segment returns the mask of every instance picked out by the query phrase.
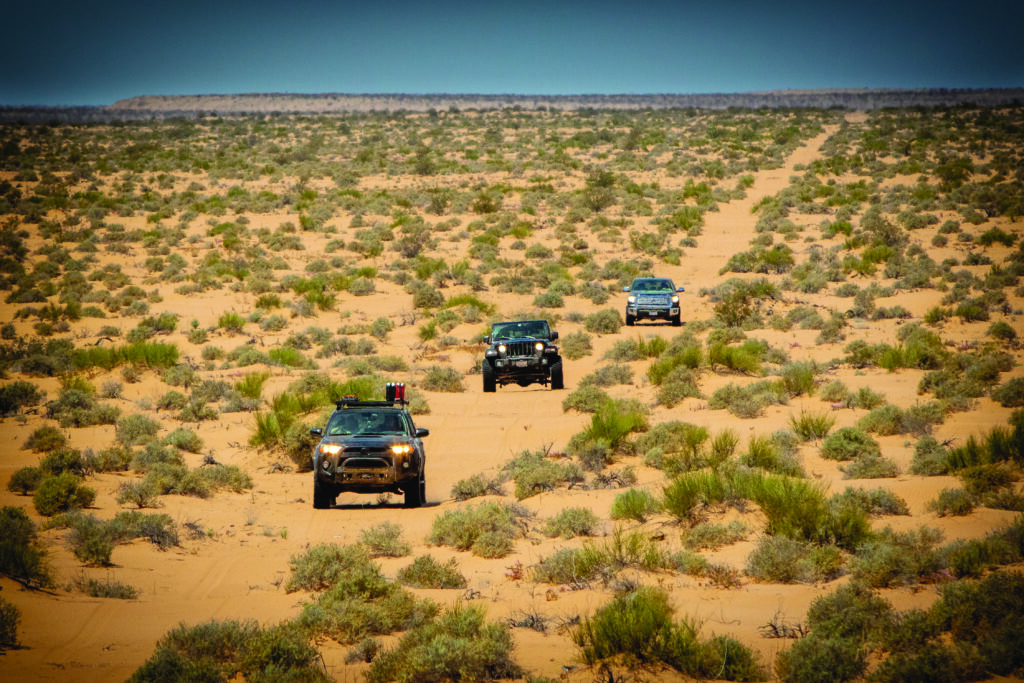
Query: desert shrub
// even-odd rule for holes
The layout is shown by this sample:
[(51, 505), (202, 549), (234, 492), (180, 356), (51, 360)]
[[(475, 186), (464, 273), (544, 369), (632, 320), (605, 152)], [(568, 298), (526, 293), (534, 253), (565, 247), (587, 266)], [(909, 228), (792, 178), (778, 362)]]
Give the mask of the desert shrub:
[(922, 527), (904, 532), (895, 532), (887, 527), (857, 547), (855, 555), (849, 562), (853, 579), (864, 582), (871, 587), (882, 588), (908, 586), (931, 581), (945, 568), (945, 561), (936, 547), (942, 537), (941, 532), (927, 527)]
[(840, 467), (845, 479), (867, 479), (890, 478), (897, 477), (901, 473), (898, 466), (892, 459), (879, 455), (864, 455)]
[(686, 619), (676, 622), (666, 593), (661, 588), (641, 587), (635, 591), (617, 595), (610, 604), (596, 611), (592, 617), (586, 618), (571, 637), (580, 649), (583, 661), (592, 666), (607, 660), (616, 661), (622, 658), (634, 665), (653, 667), (667, 666), (688, 676), (726, 680), (766, 680), (767, 673), (750, 650), (731, 639), (716, 637), (709, 640), (701, 640), (697, 622)]
[(861, 387), (852, 396), (850, 401), (851, 407), (869, 410), (873, 410), (885, 404), (885, 398), (883, 394), (874, 391), (868, 387)]
[(399, 570), (396, 577), (399, 582), (405, 585), (417, 588), (451, 589), (464, 588), (469, 584), (459, 570), (455, 558), (450, 558), (446, 563), (442, 564), (429, 555), (420, 555), (411, 564)]
[(120, 418), (116, 425), (116, 439), (121, 443), (127, 446), (143, 444), (154, 439), (160, 428), (160, 422), (141, 414), (134, 414)]
[(450, 510), (435, 519), (430, 537), (430, 543), (450, 546), (458, 550), (471, 551), (476, 555), (483, 557), (503, 557), (511, 551), (513, 541), (524, 533), (519, 523), (529, 514), (521, 507), (493, 502), (485, 502), (475, 506), (470, 506), (457, 510)]
[(119, 486), (115, 501), (120, 505), (129, 504), (133, 505), (137, 508), (151, 508), (159, 506), (158, 491), (153, 481), (140, 481), (124, 482)]
[(602, 406), (611, 400), (608, 394), (598, 386), (593, 384), (582, 386), (568, 394), (562, 401), (562, 408), (563, 412), (573, 411), (595, 413)]
[(616, 364), (604, 366), (582, 378), (579, 383), (580, 387), (591, 386), (606, 387), (631, 383), (633, 379), (632, 370), (628, 365)]
[(702, 522), (683, 533), (682, 540), (687, 549), (710, 549), (714, 550), (746, 539), (749, 533), (748, 527), (737, 519), (727, 524), (716, 524), (708, 522)]
[(89, 507), (95, 501), (96, 491), (83, 485), (81, 478), (70, 472), (63, 472), (55, 476), (46, 477), (41, 483), (33, 496), (33, 504), (38, 513), (44, 516), (50, 516), (73, 509)]
[(40, 461), (40, 468), (44, 474), (50, 476), (68, 472), (81, 477), (87, 473), (87, 464), (80, 451), (68, 448), (63, 448), (46, 454)]
[(744, 466), (760, 468), (768, 472), (801, 478), (804, 476), (803, 469), (795, 457), (782, 451), (774, 438), (755, 435), (748, 442), (747, 452), (741, 456), (740, 461)]
[(588, 508), (570, 507), (562, 510), (554, 517), (547, 520), (543, 526), (543, 533), (549, 537), (572, 538), (579, 536), (593, 536), (595, 529), (601, 520)]
[(941, 517), (948, 515), (957, 516), (964, 516), (969, 514), (973, 511), (976, 504), (974, 499), (968, 492), (963, 489), (942, 489), (935, 500), (929, 502), (927, 507)]
[(482, 475), (477, 474), (465, 479), (460, 480), (453, 485), (451, 495), (457, 501), (462, 501), (481, 496), (490, 494), (497, 495), (503, 495), (501, 481), (494, 479), (488, 479)]
[(616, 496), (613, 502), (610, 514), (611, 519), (615, 520), (630, 519), (643, 523), (649, 515), (660, 510), (660, 505), (650, 493), (644, 490), (632, 488)]
[(587, 332), (598, 334), (615, 334), (622, 328), (623, 321), (618, 309), (607, 309), (587, 315), (584, 320), (584, 326)]
[(45, 393), (33, 383), (25, 380), (17, 380), (0, 387), (0, 416), (9, 416), (17, 413), (26, 407), (33, 407), (38, 405), (45, 399)]
[(642, 407), (629, 402), (619, 401), (609, 401), (602, 405), (591, 415), (591, 423), (585, 430), (571, 438), (567, 451), (572, 456), (589, 442), (603, 441), (612, 452), (627, 452), (632, 448), (628, 438), (633, 433), (646, 431), (648, 425), (646, 415)]
[(790, 427), (802, 440), (807, 441), (825, 438), (828, 434), (835, 422), (835, 418), (827, 413), (808, 413), (802, 410), (798, 417), (790, 416)]
[(760, 381), (741, 387), (731, 383), (715, 391), (709, 399), (708, 406), (712, 409), (726, 409), (735, 416), (742, 418), (752, 418), (760, 416), (768, 405), (785, 405), (788, 401), (788, 396), (779, 383), (768, 381)]
[(180, 466), (184, 465), (184, 461), (180, 452), (175, 448), (151, 441), (146, 443), (142, 450), (132, 451), (131, 466), (134, 472), (146, 472), (155, 466), (161, 464)]
[(910, 470), (912, 474), (931, 476), (946, 474), (949, 470), (946, 448), (932, 436), (927, 434), (921, 437), (915, 445), (913, 458)]
[(985, 495), (1010, 486), (1016, 480), (1016, 476), (1006, 467), (993, 463), (987, 463), (963, 468), (957, 472), (957, 476), (961, 481), (965, 490), (972, 496), (979, 499)]
[(1002, 385), (992, 390), (990, 393), (991, 398), (1002, 406), (1015, 408), (1024, 407), (1024, 378), (1017, 377), (1009, 380)]
[(251, 477), (237, 465), (225, 465), (217, 463), (205, 465), (200, 468), (189, 473), (190, 476), (197, 476), (202, 485), (211, 490), (221, 490), (226, 489), (239, 494), (254, 487)]
[(193, 431), (187, 428), (176, 428), (164, 438), (163, 443), (191, 453), (199, 453), (203, 445), (202, 439)]
[(831, 546), (822, 546), (781, 536), (764, 536), (759, 541), (754, 550), (748, 555), (745, 572), (757, 581), (788, 584), (795, 583), (812, 583), (831, 580), (838, 576), (842, 567), (843, 561), (838, 548)]
[(17, 648), (20, 643), (18, 633), (18, 628), (21, 618), (21, 612), (17, 607), (0, 596), (0, 652), (9, 649)]
[(114, 518), (106, 523), (106, 532), (118, 543), (124, 543), (139, 538), (144, 538), (148, 540), (160, 550), (164, 550), (180, 545), (180, 540), (175, 522), (169, 515), (156, 513), (152, 514), (146, 514), (135, 510), (119, 512)]
[(24, 444), (22, 448), (30, 449), (34, 452), (48, 452), (59, 449), (66, 445), (67, 440), (63, 432), (51, 425), (44, 425), (34, 430)]
[(697, 372), (685, 367), (677, 367), (664, 377), (658, 388), (657, 397), (658, 404), (668, 407), (674, 407), (687, 398), (701, 398), (702, 394), (697, 383)]
[(545, 451), (524, 451), (504, 466), (504, 471), (511, 473), (515, 483), (515, 496), (520, 500), (546, 491), (550, 491), (563, 484), (583, 480), (582, 473), (574, 463), (563, 463), (548, 457)]
[(75, 589), (91, 597), (102, 598), (131, 600), (138, 598), (139, 592), (134, 586), (110, 579), (102, 580), (84, 577), (76, 577), (73, 582)]
[(904, 413), (896, 406), (888, 404), (871, 411), (860, 419), (856, 425), (861, 429), (882, 436), (900, 434), (906, 431), (903, 423)]
[(373, 571), (376, 567), (370, 559), (367, 551), (364, 547), (357, 545), (340, 546), (336, 544), (323, 543), (314, 546), (301, 555), (293, 555), (289, 561), (291, 573), (284, 589), (288, 592), (303, 590), (316, 592), (322, 591), (336, 584), (343, 577)]
[(888, 489), (881, 487), (870, 489), (847, 487), (842, 493), (833, 496), (833, 501), (838, 505), (853, 505), (869, 515), (910, 515), (909, 507), (904, 500)]
[(429, 367), (421, 383), (423, 389), (429, 391), (434, 391), (452, 393), (463, 392), (465, 389), (462, 383), (462, 376), (458, 371), (451, 367), (439, 366), (436, 365)]
[(818, 393), (819, 399), (832, 403), (844, 403), (850, 400), (851, 393), (847, 386), (840, 380), (834, 380), (820, 387)]
[(820, 370), (816, 363), (812, 361), (789, 362), (780, 368), (779, 373), (783, 387), (790, 397), (805, 395), (812, 395), (816, 389), (815, 380), (816, 376)]
[(589, 355), (592, 353), (591, 336), (585, 332), (579, 331), (565, 336), (560, 341), (560, 348), (562, 356), (570, 360), (577, 360)]
[(0, 574), (30, 586), (49, 587), (53, 583), (46, 551), (39, 542), (35, 525), (21, 507), (5, 506), (0, 509)]
[(880, 455), (881, 451), (877, 442), (864, 431), (856, 427), (843, 427), (827, 437), (823, 442), (820, 453), (822, 457), (833, 460), (844, 461), (853, 460), (864, 455)]
[(699, 517), (703, 509), (735, 500), (736, 496), (732, 477), (710, 470), (695, 470), (682, 473), (672, 479), (663, 489), (662, 505), (665, 511), (680, 521), (693, 521)]
[(115, 545), (115, 540), (107, 530), (103, 522), (92, 516), (80, 514), (66, 516), (66, 522), (70, 530), (67, 539), (68, 544), (76, 558), (84, 564), (92, 566), (110, 566), (112, 553)]
[[(707, 447), (710, 436), (706, 428), (682, 421), (674, 420), (659, 423), (636, 439), (636, 450), (645, 455), (645, 459), (655, 466), (665, 470), (670, 475), (695, 470), (711, 464)], [(656, 463), (651, 455), (657, 455)]]
[(484, 608), (477, 606), (457, 605), (448, 609), (435, 620), (426, 622), (407, 632), (394, 647), (379, 654), (365, 675), (368, 683), (385, 683), (392, 681), (492, 680), (522, 677), (523, 671), (512, 659), (514, 646), (510, 630), (503, 624), (486, 622)]
[(157, 408), (163, 410), (180, 410), (188, 404), (188, 397), (184, 394), (176, 390), (172, 390), (165, 393), (158, 398), (156, 404)]
[(44, 473), (39, 467), (31, 466), (28, 466), (17, 469), (12, 475), (7, 484), (7, 490), (16, 493), (23, 495), (28, 495), (36, 490), (44, 478)]
[(411, 554), (412, 550), (411, 545), (401, 540), (402, 526), (392, 522), (385, 522), (364, 530), (361, 535), (360, 542), (367, 550), (370, 557), (401, 557)]

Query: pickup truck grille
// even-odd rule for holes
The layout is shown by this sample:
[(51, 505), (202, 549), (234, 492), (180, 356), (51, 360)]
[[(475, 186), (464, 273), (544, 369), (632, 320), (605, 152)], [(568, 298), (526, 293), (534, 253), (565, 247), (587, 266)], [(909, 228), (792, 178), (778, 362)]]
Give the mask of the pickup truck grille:
[(506, 342), (506, 353), (508, 357), (514, 357), (531, 356), (535, 354), (534, 347), (535, 342), (531, 341), (516, 341), (512, 342)]
[(663, 295), (637, 295), (637, 305), (646, 306), (662, 306), (667, 307), (669, 303), (669, 299)]

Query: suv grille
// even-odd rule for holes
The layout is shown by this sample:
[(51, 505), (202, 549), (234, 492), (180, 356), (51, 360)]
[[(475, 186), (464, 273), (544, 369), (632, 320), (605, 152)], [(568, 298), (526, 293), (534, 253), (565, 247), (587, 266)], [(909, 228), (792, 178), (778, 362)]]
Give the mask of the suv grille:
[(534, 355), (534, 346), (535, 342), (531, 341), (506, 342), (507, 356), (512, 357), (530, 356)]

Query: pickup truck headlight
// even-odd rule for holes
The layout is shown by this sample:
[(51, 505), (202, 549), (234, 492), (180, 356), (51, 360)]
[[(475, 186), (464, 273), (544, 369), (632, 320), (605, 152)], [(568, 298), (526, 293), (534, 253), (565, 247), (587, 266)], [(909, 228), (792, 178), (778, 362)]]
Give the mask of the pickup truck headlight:
[(627, 297), (627, 299), (628, 303), (632, 304), (636, 302), (636, 297), (632, 295), (631, 295)]
[(672, 302), (674, 303), (678, 303), (679, 301), (679, 297), (674, 295), (672, 298)]

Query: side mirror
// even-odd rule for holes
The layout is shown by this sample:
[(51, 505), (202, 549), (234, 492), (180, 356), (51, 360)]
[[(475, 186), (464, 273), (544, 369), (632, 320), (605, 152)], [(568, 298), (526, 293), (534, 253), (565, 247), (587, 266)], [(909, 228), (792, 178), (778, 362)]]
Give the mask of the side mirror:
[(423, 428), (416, 428), (415, 436), (418, 438), (428, 436), (429, 434), (429, 429)]
[(310, 435), (318, 437), (322, 437), (323, 433), (323, 432), (322, 428), (316, 427), (318, 428), (314, 428), (310, 429)]
[(628, 286), (624, 287), (623, 287), (622, 291), (624, 292), (628, 292), (630, 291), (630, 287)]
[(558, 332), (556, 331), (551, 331), (550, 334), (550, 341), (554, 341), (558, 339)]
[(485, 344), (490, 344), (491, 342), (491, 337), (489, 335), (482, 337), (482, 342)]
[(681, 286), (679, 287), (678, 287), (676, 291), (681, 293), (685, 291), (685, 288)]

